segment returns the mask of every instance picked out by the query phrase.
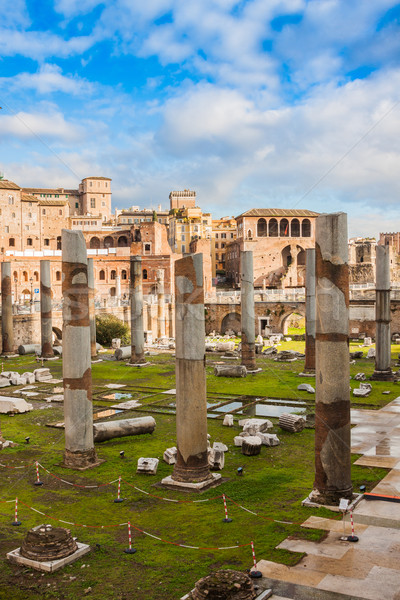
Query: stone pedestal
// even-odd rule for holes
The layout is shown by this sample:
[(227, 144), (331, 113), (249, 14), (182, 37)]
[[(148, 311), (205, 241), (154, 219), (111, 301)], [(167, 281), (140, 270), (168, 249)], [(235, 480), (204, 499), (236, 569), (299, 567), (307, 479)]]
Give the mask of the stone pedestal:
[(391, 320), (390, 305), (390, 251), (389, 246), (376, 246), (376, 339), (375, 370), (371, 378), (373, 380), (388, 381), (393, 380), (394, 376), (391, 368), (391, 345), (390, 324)]
[(315, 302), (315, 248), (306, 249), (306, 311), (305, 326), (306, 330), (305, 337), (305, 362), (304, 373), (315, 373), (315, 345), (316, 325)]
[(241, 345), (241, 363), (249, 372), (257, 370), (255, 359), (255, 320), (254, 297), (253, 264), (253, 251), (242, 251), (241, 254)]
[(13, 322), (12, 301), (11, 270), (11, 262), (1, 262), (1, 300), (2, 312), (1, 316), (2, 330), (2, 356), (13, 354), (14, 348)]
[(64, 463), (68, 468), (84, 469), (98, 464), (93, 439), (93, 421), (90, 334), (88, 297), (88, 277), (86, 244), (82, 232), (62, 229), (62, 268), (63, 280), (62, 284), (63, 300), (63, 373), (64, 395), (65, 445)]
[(143, 312), (142, 268), (142, 261), (141, 257), (135, 256), (130, 256), (130, 297), (131, 319), (131, 364), (145, 364), (144, 349), (144, 335)]
[(203, 254), (187, 256), (175, 262), (176, 333), (176, 403), (177, 459), (172, 476), (161, 481), (164, 486), (195, 490), (204, 489), (211, 486), (220, 475), (211, 475), (208, 460), (206, 391), (205, 360), (205, 328), (203, 272)]
[(41, 323), (41, 356), (44, 358), (50, 358), (54, 356), (52, 341), (52, 310), (51, 285), (50, 260), (40, 260), (40, 301)]
[(320, 215), (316, 220), (316, 403), (315, 426), (315, 474), (314, 489), (310, 496), (311, 501), (327, 505), (338, 505), (340, 498), (352, 499), (350, 447), (350, 408), (348, 330), (349, 282), (348, 256), (347, 215), (343, 213)]

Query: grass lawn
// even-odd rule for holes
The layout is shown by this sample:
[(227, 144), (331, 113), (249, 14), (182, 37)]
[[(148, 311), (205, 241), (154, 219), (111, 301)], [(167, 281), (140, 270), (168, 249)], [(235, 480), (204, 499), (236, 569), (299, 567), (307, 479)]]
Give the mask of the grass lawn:
[[(64, 419), (62, 404), (49, 404), (44, 400), (53, 386), (41, 383), (38, 397), (27, 399), (35, 407), (32, 412), (15, 416), (1, 415), (1, 426), (4, 437), (18, 443), (17, 447), (1, 451), (0, 534), (0, 599), (79, 599), (86, 596), (95, 599), (175, 600), (191, 589), (196, 580), (220, 568), (248, 569), (253, 565), (249, 541), (254, 541), (257, 557), (294, 565), (302, 555), (274, 548), (289, 535), (320, 539), (323, 531), (301, 529), (300, 524), (312, 514), (333, 518), (329, 511), (303, 508), (300, 503), (312, 489), (314, 474), (314, 430), (306, 429), (297, 435), (278, 430), (277, 419), (271, 419), (282, 444), (273, 448), (263, 447), (260, 456), (246, 457), (233, 444), (233, 438), (240, 431), (236, 417), (234, 428), (222, 427), (222, 416), (207, 420), (211, 440), (228, 444), (222, 485), (199, 495), (187, 495), (158, 488), (157, 483), (173, 469), (162, 461), (163, 450), (175, 444), (175, 416), (167, 407), (175, 398), (159, 393), (175, 387), (174, 360), (170, 354), (151, 357), (153, 367), (131, 368), (122, 363), (110, 361), (92, 364), (94, 411), (101, 410), (116, 402), (103, 397), (109, 392), (129, 393), (140, 400), (142, 408), (123, 413), (123, 417), (153, 414), (158, 426), (153, 434), (112, 440), (96, 446), (98, 456), (105, 461), (99, 467), (83, 472), (67, 470), (61, 466), (64, 443), (64, 430), (45, 426)], [(5, 553), (18, 547), (29, 528), (44, 523), (68, 526), (78, 541), (91, 544), (91, 552), (73, 564), (51, 575), (8, 564)], [(304, 364), (301, 360), (291, 363), (279, 363), (264, 357), (256, 359), (263, 372), (243, 379), (215, 378), (212, 364), (220, 357), (207, 354), (207, 384), (209, 393), (253, 396), (307, 401), (309, 413), (313, 411), (314, 396), (297, 390), (298, 383), (315, 381), (297, 377)], [(375, 382), (369, 398), (351, 398), (352, 406), (372, 409), (380, 407), (398, 396), (398, 384)], [(364, 483), (369, 491), (387, 470), (353, 466), (352, 477), (355, 491)], [(136, 475), (136, 463), (140, 456), (158, 457), (160, 461), (157, 476)], [(7, 360), (4, 369), (22, 372), (38, 367), (31, 356)], [(370, 376), (374, 369), (373, 360), (361, 359), (350, 367), (352, 376), (361, 371)], [(133, 546), (138, 550), (133, 556), (123, 553), (128, 545), (127, 521), (132, 525)], [(279, 349), (304, 350), (304, 342), (283, 342)], [(36, 460), (52, 474), (40, 469), (41, 486), (34, 486)], [(55, 377), (61, 377), (61, 360), (47, 363)], [(233, 523), (224, 524), (223, 492), (228, 498), (228, 511)], [(15, 497), (18, 497), (20, 527), (13, 527)], [(114, 503), (117, 493), (117, 483), (109, 484), (120, 476), (122, 503)], [(104, 385), (110, 383), (125, 384), (126, 388), (107, 390)], [(393, 346), (393, 359), (400, 351), (400, 346)], [(243, 467), (244, 475), (238, 478), (237, 467)], [(169, 503), (159, 497), (183, 501)], [(186, 548), (175, 544), (194, 546), (201, 549)], [(358, 349), (358, 344), (352, 344), (351, 351)], [(359, 387), (353, 379), (349, 385)], [(8, 387), (1, 393), (11, 394)], [(390, 396), (381, 393), (390, 389)], [(119, 458), (123, 449), (126, 458)], [(231, 549), (217, 548), (239, 546)]]

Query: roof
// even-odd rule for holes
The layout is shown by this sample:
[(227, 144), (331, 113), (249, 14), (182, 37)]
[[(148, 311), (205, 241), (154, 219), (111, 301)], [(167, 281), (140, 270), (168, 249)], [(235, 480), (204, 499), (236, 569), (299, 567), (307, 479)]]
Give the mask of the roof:
[(89, 180), (104, 180), (111, 181), (111, 178), (105, 177), (99, 177), (96, 176), (92, 177), (87, 177), (82, 180), (82, 181)]
[(319, 213), (312, 211), (304, 209), (292, 209), (270, 208), (253, 208), (241, 214), (236, 218), (247, 216), (254, 217), (317, 217)]
[(47, 193), (58, 194), (64, 194), (65, 192), (64, 188), (23, 188), (24, 192), (29, 194), (40, 193), (44, 193), (49, 194)]
[(8, 180), (0, 180), (0, 189), (7, 189), (20, 190), (21, 188), (21, 187), (14, 183)]
[(30, 202), (37, 202), (40, 200), (34, 196), (29, 194), (23, 193), (21, 195), (21, 201)]
[(50, 206), (64, 206), (69, 203), (68, 202), (67, 200), (53, 199), (39, 199), (39, 205)]

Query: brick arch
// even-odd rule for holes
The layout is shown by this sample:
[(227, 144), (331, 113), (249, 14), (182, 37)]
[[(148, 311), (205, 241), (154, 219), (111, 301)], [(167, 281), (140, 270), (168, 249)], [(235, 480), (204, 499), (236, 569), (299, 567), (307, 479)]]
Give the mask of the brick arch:
[(294, 314), (299, 314), (305, 318), (305, 305), (291, 305), (291, 307), (288, 307), (285, 311), (279, 318), (279, 332), (285, 334), (287, 333), (287, 327), (289, 318)]
[(238, 312), (234, 311), (230, 311), (222, 318), (221, 325), (221, 334), (224, 334), (228, 330), (232, 330), (238, 333), (241, 329), (241, 316)]

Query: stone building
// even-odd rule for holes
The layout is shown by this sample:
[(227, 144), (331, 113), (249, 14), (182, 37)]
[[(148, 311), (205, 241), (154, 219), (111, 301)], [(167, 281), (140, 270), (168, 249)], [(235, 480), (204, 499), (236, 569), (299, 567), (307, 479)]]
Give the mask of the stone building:
[(228, 279), (233, 285), (238, 286), (240, 279), (240, 252), (246, 250), (252, 250), (254, 259), (254, 283), (257, 288), (303, 287), (305, 282), (305, 249), (315, 247), (315, 234), (314, 223), (318, 213), (301, 209), (282, 209), (270, 208), (268, 209), (252, 209), (243, 213), (236, 218), (237, 226), (237, 239), (229, 244), (226, 249), (226, 274)]
[[(180, 203), (175, 196), (171, 198), (171, 194), (179, 194), (173, 191), (170, 195), (171, 203), (171, 207), (169, 225), (169, 244), (174, 252), (183, 254), (189, 252), (189, 248), (190, 242), (194, 239), (200, 238), (211, 239), (212, 231), (212, 218), (210, 213), (203, 213), (200, 207), (192, 206), (181, 206), (179, 209)], [(193, 198), (189, 198), (191, 205), (193, 202)], [(186, 201), (184, 196), (182, 203)]]
[(226, 246), (236, 238), (237, 223), (234, 217), (224, 217), (222, 218), (212, 220), (212, 245), (211, 249), (212, 255), (212, 271), (214, 279), (218, 275), (225, 275), (226, 271)]
[(116, 225), (126, 226), (127, 225), (137, 225), (144, 222), (149, 222), (154, 220), (168, 227), (169, 221), (169, 210), (163, 210), (159, 204), (157, 210), (147, 209), (141, 209), (137, 206), (133, 206), (128, 209), (116, 210)]

